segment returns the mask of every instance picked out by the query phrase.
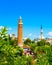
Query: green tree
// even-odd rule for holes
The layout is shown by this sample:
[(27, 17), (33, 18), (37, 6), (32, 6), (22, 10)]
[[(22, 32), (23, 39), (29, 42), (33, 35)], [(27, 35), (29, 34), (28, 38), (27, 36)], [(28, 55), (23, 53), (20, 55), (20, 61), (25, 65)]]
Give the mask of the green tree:
[(31, 39), (29, 38), (27, 38), (24, 42), (24, 44), (28, 44), (27, 45), (32, 43)]
[(38, 47), (39, 46), (42, 46), (46, 44), (46, 40), (42, 39), (41, 41), (37, 42)]
[(19, 55), (21, 58), (23, 51), (23, 49), (19, 48), (21, 47), (15, 46), (14, 46), (10, 44), (11, 42), (10, 43), (11, 40), (8, 34), (7, 35), (7, 31), (5, 27), (1, 29), (0, 34), (0, 65), (15, 65), (15, 62)]

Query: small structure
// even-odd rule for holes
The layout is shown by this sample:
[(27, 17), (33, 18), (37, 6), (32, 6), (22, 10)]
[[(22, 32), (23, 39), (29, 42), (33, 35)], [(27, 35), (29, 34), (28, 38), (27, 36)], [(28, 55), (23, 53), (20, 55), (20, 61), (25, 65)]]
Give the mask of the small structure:
[(31, 52), (30, 47), (30, 46), (24, 44), (23, 48), (24, 50), (23, 54), (24, 54), (28, 56), (30, 55), (30, 50)]
[(12, 33), (12, 37), (11, 35), (12, 40), (14, 40), (16, 38), (14, 33), (13, 35)]
[(46, 42), (50, 42), (48, 43), (52, 44), (52, 38), (46, 38)]

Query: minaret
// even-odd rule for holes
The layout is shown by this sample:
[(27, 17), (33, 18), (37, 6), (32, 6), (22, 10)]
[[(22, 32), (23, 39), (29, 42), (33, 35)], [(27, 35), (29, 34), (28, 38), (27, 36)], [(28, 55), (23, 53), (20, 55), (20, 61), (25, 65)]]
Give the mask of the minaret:
[(43, 37), (43, 31), (42, 26), (41, 24), (40, 33), (40, 38), (42, 41)]
[(23, 24), (22, 21), (21, 15), (19, 20), (18, 27), (18, 46), (23, 48), (23, 30), (22, 25)]

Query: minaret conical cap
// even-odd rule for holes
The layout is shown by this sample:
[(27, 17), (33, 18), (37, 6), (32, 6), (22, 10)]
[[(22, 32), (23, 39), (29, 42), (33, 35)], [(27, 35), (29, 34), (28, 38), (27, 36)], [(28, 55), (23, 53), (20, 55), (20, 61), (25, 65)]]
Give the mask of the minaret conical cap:
[(20, 18), (21, 19), (22, 19), (21, 15)]
[(19, 24), (23, 24), (22, 21), (22, 17), (20, 16), (19, 20)]

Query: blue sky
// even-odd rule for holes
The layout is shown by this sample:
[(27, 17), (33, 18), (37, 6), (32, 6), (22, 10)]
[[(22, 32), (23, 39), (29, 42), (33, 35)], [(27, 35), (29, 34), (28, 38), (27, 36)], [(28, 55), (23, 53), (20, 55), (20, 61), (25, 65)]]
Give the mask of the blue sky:
[(40, 28), (41, 24), (42, 24), (44, 32), (44, 36), (47, 37), (52, 37), (52, 0), (0, 0), (0, 26), (5, 26), (9, 28), (11, 28), (13, 29), (8, 32), (11, 34), (13, 33), (17, 35), (18, 24), (18, 20), (20, 16), (22, 16), (23, 22), (23, 36), (26, 37), (30, 37), (32, 39), (39, 37), (40, 33)]

